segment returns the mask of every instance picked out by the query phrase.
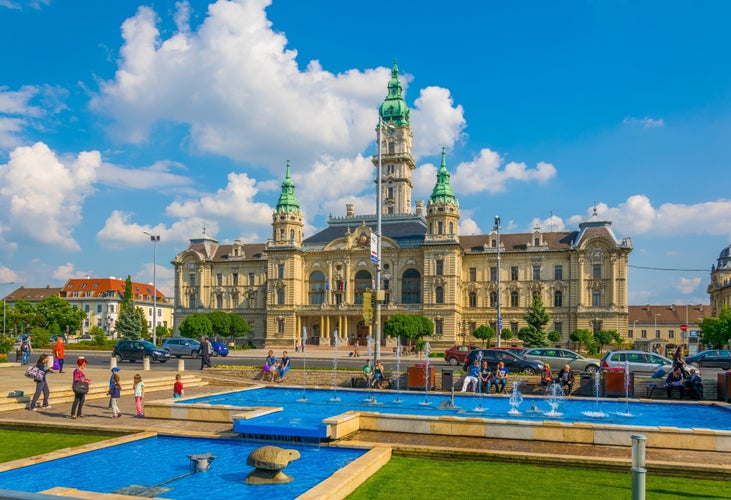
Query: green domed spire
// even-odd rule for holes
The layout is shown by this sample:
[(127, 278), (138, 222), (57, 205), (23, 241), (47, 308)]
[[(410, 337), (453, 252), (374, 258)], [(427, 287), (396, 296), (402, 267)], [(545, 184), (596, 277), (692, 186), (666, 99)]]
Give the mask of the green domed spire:
[(299, 212), (300, 208), (294, 192), (294, 184), (290, 176), (290, 161), (287, 159), (285, 178), (281, 186), (281, 193), (276, 208), (276, 213), (293, 212)]
[(397, 126), (410, 126), (409, 121), (410, 112), (403, 97), (403, 88), (399, 78), (399, 72), (395, 59), (391, 73), (391, 78), (388, 84), (388, 94), (380, 108), (379, 112), (381, 117), (384, 122), (393, 124)]
[(437, 181), (430, 198), (431, 203), (452, 203), (457, 205), (459, 204), (450, 183), (450, 175), (446, 167), (446, 155), (445, 148), (442, 146), (442, 157), (441, 166), (437, 174)]

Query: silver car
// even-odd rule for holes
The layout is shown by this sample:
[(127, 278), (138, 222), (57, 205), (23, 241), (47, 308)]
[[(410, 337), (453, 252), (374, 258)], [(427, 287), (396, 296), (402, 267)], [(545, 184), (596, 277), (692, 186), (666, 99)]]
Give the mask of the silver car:
[(608, 351), (602, 359), (601, 364), (602, 369), (619, 368), (624, 368), (628, 362), (630, 373), (635, 373), (639, 375), (651, 375), (661, 369), (667, 373), (672, 370), (673, 361), (658, 354), (636, 350), (618, 350), (616, 351)]
[(182, 337), (171, 337), (165, 339), (162, 345), (162, 349), (169, 351), (171, 355), (179, 358), (183, 356), (189, 356), (195, 359), (199, 357), (200, 342), (198, 340)]
[(570, 365), (572, 371), (594, 373), (600, 368), (600, 360), (595, 358), (587, 358), (571, 350), (559, 348), (530, 348), (523, 353), (524, 359), (531, 359), (550, 364), (554, 372), (563, 368), (566, 364)]

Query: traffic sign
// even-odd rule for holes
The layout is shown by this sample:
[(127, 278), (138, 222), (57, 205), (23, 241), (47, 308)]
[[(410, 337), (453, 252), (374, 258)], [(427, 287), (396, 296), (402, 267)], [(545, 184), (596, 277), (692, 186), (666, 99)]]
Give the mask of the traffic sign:
[(687, 324), (681, 324), (680, 326), (680, 330), (684, 332), (687, 331), (688, 327)]

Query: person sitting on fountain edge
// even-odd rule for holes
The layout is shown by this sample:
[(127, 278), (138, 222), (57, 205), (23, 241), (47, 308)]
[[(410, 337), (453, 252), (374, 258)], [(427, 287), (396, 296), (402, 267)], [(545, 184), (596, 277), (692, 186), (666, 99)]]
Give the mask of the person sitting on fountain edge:
[(703, 392), (702, 379), (695, 368), (691, 366), (690, 371), (690, 376), (686, 379), (685, 383), (688, 388), (695, 390), (696, 398), (700, 400), (703, 398)]
[(667, 376), (665, 385), (667, 392), (667, 398), (671, 400), (672, 392), (673, 388), (677, 387), (680, 393), (680, 399), (683, 399), (685, 387), (684, 386), (684, 380), (680, 365), (676, 364), (673, 369), (671, 373)]
[(496, 368), (495, 375), (495, 379), (496, 393), (505, 393), (505, 388), (509, 372), (509, 371), (505, 366), (503, 361), (500, 361)]
[(370, 359), (368, 359), (362, 369), (366, 388), (371, 387), (373, 382), (374, 375), (373, 370)]
[(544, 369), (541, 373), (541, 383), (545, 388), (545, 392), (548, 393), (553, 382), (553, 376), (551, 370), (550, 364), (545, 362)]
[(570, 365), (566, 364), (559, 372), (557, 376), (557, 383), (559, 383), (564, 390), (567, 397), (571, 395), (572, 388), (574, 381), (574, 373), (571, 369)]
[(490, 369), (486, 360), (483, 360), (479, 376), (479, 384), (480, 382), (482, 392), (488, 394), (491, 392), (491, 388), (494, 377), (492, 372)]
[(468, 374), (465, 376), (462, 387), (461, 392), (466, 392), (468, 388), (472, 385), (474, 387), (474, 391), (477, 391), (480, 373), (480, 366), (479, 362), (476, 358), (474, 362), (469, 369)]
[(381, 360), (377, 360), (373, 369), (373, 376), (371, 386), (375, 388), (382, 388), (381, 385), (385, 381), (384, 374), (385, 370)]

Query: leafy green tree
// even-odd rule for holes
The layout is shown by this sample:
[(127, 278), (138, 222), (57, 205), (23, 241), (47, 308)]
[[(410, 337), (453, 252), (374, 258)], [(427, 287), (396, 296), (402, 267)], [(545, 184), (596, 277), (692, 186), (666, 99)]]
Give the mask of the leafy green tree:
[(105, 331), (99, 326), (94, 325), (89, 332), (93, 339), (94, 344), (100, 346), (105, 345), (106, 337)]
[(233, 343), (234, 338), (248, 336), (251, 331), (251, 327), (247, 320), (240, 316), (236, 314), (231, 314), (231, 323), (229, 332)]
[[(528, 328), (531, 328), (531, 334), (527, 336), (531, 341), (530, 345), (538, 347), (547, 345), (545, 326), (549, 322), (550, 318), (542, 301), (539, 291), (533, 291), (531, 303), (524, 318), (528, 324)], [(519, 336), (525, 343), (525, 339), (522, 339), (519, 331)]]
[(491, 346), (490, 345), (490, 340), (496, 336), (495, 330), (489, 326), (485, 325), (481, 325), (474, 330), (473, 335), (474, 337), (483, 341), (483, 346), (486, 342), (487, 347)]
[(149, 329), (148, 321), (145, 314), (143, 307), (136, 307), (136, 311), (140, 324), (140, 338), (147, 339), (151, 337)]
[(621, 337), (619, 333), (615, 330), (601, 330), (594, 332), (593, 336), (595, 341), (599, 344), (599, 352), (601, 353), (604, 345), (609, 345), (617, 342), (621, 342)]
[(530, 327), (522, 327), (518, 332), (517, 337), (523, 341), (524, 346), (529, 347), (543, 347), (548, 345), (547, 338), (545, 332), (535, 330)]
[(120, 305), (118, 318), (115, 325), (116, 331), (122, 338), (132, 340), (140, 339), (142, 335), (142, 323), (134, 302), (133, 298), (131, 277), (129, 275), (126, 280), (124, 293), (122, 301)]
[(383, 323), (383, 333), (390, 337), (396, 337), (401, 336), (409, 339), (409, 346), (412, 340), (417, 340), (421, 337), (431, 335), (434, 330), (434, 324), (430, 319), (420, 315), (415, 315), (395, 314)]
[(31, 344), (34, 349), (37, 349), (47, 347), (50, 343), (50, 335), (49, 331), (45, 328), (39, 326), (35, 326), (30, 329), (31, 340)]
[(172, 331), (171, 329), (158, 324), (155, 331), (157, 339), (164, 339), (171, 336), (172, 335)]
[(731, 308), (727, 307), (723, 307), (718, 317), (712, 317), (704, 318), (700, 324), (701, 330), (701, 336), (700, 341), (704, 344), (709, 344), (718, 349), (731, 343)]
[(561, 333), (555, 330), (553, 330), (547, 334), (548, 340), (553, 343), (556, 343), (560, 342), (561, 338)]
[(230, 333), (231, 321), (231, 315), (223, 311), (212, 311), (206, 314), (211, 322), (214, 337), (228, 337)]
[(213, 326), (207, 314), (203, 313), (193, 313), (187, 317), (180, 325), (179, 329), (182, 336), (190, 338), (195, 338), (205, 336), (210, 336), (213, 332)]
[(591, 342), (593, 338), (593, 334), (591, 330), (587, 329), (578, 329), (570, 334), (570, 341), (578, 343), (577, 351), (581, 351), (582, 344), (586, 346)]
[(59, 334), (63, 332), (74, 332), (80, 330), (83, 321), (87, 316), (85, 312), (67, 301), (59, 297), (54, 296), (45, 298), (35, 306), (36, 312), (43, 317), (43, 321), (51, 334)]
[(503, 328), (501, 331), (501, 339), (506, 340), (510, 340), (514, 337), (512, 329), (508, 328)]

